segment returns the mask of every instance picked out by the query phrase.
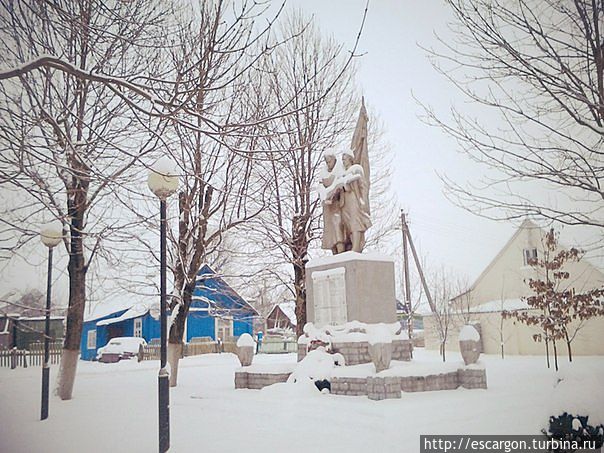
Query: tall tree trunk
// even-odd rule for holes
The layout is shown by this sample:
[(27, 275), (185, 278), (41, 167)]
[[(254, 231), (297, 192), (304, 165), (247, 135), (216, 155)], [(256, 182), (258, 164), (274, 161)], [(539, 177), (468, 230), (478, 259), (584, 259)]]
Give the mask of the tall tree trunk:
[(78, 211), (72, 219), (71, 232), (71, 249), (68, 266), (69, 280), (69, 299), (66, 328), (66, 334), (61, 359), (57, 389), (58, 396), (63, 400), (68, 400), (72, 398), (73, 389), (80, 349), (84, 311), (86, 299), (86, 270), (83, 252), (83, 240), (81, 233), (83, 213)]
[(170, 387), (177, 387), (179, 361), (183, 354), (185, 325), (192, 299), (193, 291), (196, 284), (192, 283), (185, 285), (183, 292), (181, 305), (176, 317), (171, 324), (168, 341), (168, 360), (170, 367)]
[(504, 356), (504, 346), (505, 342), (504, 335), (504, 319), (505, 318), (501, 317), (500, 326), (500, 341), (501, 357), (502, 359), (506, 358)]
[(572, 356), (571, 341), (568, 335), (568, 332), (565, 331), (565, 338), (567, 347), (569, 362), (572, 362)]
[(546, 355), (547, 367), (550, 368), (551, 368), (549, 353), (549, 342), (546, 336), (545, 341)]
[(305, 280), (306, 276), (305, 263), (301, 260), (296, 260), (293, 265), (294, 267), (294, 284), (296, 301), (295, 299), (295, 311), (297, 323), (296, 326), (296, 332), (297, 338), (304, 334), (303, 329), (307, 321), (306, 302), (306, 291)]
[(295, 308), (295, 312), (297, 321), (296, 328), (296, 332), (298, 339), (303, 333), (304, 326), (307, 322), (306, 297), (306, 266), (309, 241), (307, 233), (307, 228), (309, 220), (308, 215), (295, 215), (292, 220), (292, 252), (294, 272)]
[(558, 365), (557, 348), (556, 341), (554, 338), (553, 343), (553, 350), (554, 358), (555, 370), (557, 371), (559, 370)]

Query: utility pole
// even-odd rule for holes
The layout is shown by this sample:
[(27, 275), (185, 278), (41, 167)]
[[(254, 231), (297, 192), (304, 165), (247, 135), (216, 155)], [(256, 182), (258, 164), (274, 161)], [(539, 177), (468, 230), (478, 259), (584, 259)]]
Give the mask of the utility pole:
[(403, 210), (401, 208), (402, 241), (403, 239), (403, 272), (404, 280), (405, 300), (408, 316), (407, 320), (408, 328), (408, 333), (409, 339), (412, 339), (413, 329), (413, 313), (411, 301), (410, 288), (409, 266), (408, 247), (408, 228), (406, 222), (406, 216)]
[[(436, 312), (436, 308), (433, 301), (419, 260), (406, 220), (405, 214), (401, 211), (401, 215), (403, 234), (403, 240), (404, 254), (406, 255), (405, 239), (407, 240), (411, 248), (413, 256), (420, 278), (423, 288), (426, 294), (431, 311), (434, 313)], [(405, 266), (408, 261), (405, 256)], [(408, 284), (406, 284), (406, 288), (410, 288)], [(407, 273), (408, 276), (408, 270)]]

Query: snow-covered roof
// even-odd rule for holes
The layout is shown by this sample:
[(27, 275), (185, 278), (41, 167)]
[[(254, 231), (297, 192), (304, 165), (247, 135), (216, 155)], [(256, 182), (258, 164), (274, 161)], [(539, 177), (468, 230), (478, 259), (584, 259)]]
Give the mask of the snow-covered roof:
[(139, 317), (145, 315), (149, 311), (149, 307), (145, 304), (140, 303), (135, 305), (120, 316), (115, 318), (108, 319), (97, 322), (97, 326), (109, 325), (112, 324)]
[(280, 309), (294, 326), (297, 324), (297, 320), (295, 312), (295, 301), (288, 301), (277, 304)]
[(501, 312), (505, 310), (509, 311), (516, 310), (525, 310), (530, 308), (526, 301), (521, 299), (515, 298), (517, 299), (492, 300), (479, 305), (474, 307), (469, 307), (469, 311), (476, 313)]
[[(45, 316), (37, 316), (33, 317), (21, 316), (17, 316), (18, 320), (21, 321), (41, 321), (46, 319)], [(63, 316), (50, 316), (50, 320), (63, 320), (66, 318)]]
[(468, 307), (461, 310), (455, 310), (458, 312), (469, 311), (473, 313), (493, 313), (506, 310), (508, 311), (515, 310), (527, 310), (531, 308), (526, 302), (525, 300), (519, 299), (499, 299), (495, 300), (491, 300), (483, 304), (477, 305), (473, 307)]
[(365, 261), (381, 261), (392, 262), (395, 260), (392, 256), (376, 252), (371, 252), (359, 253), (352, 251), (348, 251), (334, 255), (327, 255), (315, 258), (307, 262), (306, 266), (307, 270), (309, 268), (321, 266), (329, 264), (336, 264), (348, 261), (356, 260)]
[(200, 269), (197, 275), (196, 285), (193, 294), (193, 301), (191, 306), (197, 308), (210, 308), (217, 311), (224, 311), (241, 315), (249, 316), (258, 315), (257, 311), (239, 294), (219, 275), (208, 265), (204, 264)]
[(0, 334), (8, 334), (9, 332), (9, 323), (7, 318), (1, 318), (0, 321)]
[(84, 318), (84, 322), (94, 321), (103, 318), (112, 314), (126, 310), (128, 310), (133, 307), (133, 303), (127, 304), (121, 302), (116, 303), (101, 303), (96, 306), (91, 313), (85, 314)]
[[(472, 313), (495, 313), (504, 311), (525, 310), (530, 310), (531, 308), (526, 301), (518, 298), (513, 299), (503, 299), (492, 300), (476, 306), (465, 307), (459, 310), (451, 310), (455, 313), (471, 312)], [(432, 316), (433, 312), (428, 312), (422, 315), (425, 316)]]

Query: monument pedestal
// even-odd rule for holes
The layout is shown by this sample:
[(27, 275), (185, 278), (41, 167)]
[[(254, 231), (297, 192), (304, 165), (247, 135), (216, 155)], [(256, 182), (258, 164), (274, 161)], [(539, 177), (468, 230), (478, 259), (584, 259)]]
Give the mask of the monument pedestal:
[(307, 320), (319, 327), (331, 324), (341, 324), (354, 320), (367, 323), (392, 323), (396, 321), (395, 274), (394, 262), (392, 258), (385, 255), (373, 253), (358, 253), (350, 251), (335, 255), (322, 257), (309, 261), (306, 265)]

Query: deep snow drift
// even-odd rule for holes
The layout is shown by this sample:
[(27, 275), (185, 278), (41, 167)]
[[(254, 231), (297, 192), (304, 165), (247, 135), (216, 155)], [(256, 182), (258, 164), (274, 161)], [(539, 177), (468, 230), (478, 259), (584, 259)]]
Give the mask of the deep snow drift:
[[(311, 452), (419, 451), (419, 434), (537, 434), (550, 416), (562, 399), (553, 395), (558, 375), (547, 369), (544, 357), (508, 357), (504, 361), (494, 356), (480, 356), (487, 371), (489, 390), (465, 390), (413, 393), (404, 393), (399, 400), (372, 401), (366, 398), (320, 394), (312, 385), (278, 384), (259, 390), (234, 390), (234, 372), (240, 365), (233, 354), (210, 354), (181, 360), (178, 387), (171, 389), (171, 451), (181, 453), (204, 451), (213, 452), (259, 452), (274, 451)], [(133, 360), (112, 364), (80, 361), (73, 400), (63, 402), (51, 396), (49, 420), (38, 422), (40, 399), (41, 371), (39, 367), (12, 370), (0, 367), (0, 451), (14, 453), (29, 452), (157, 452), (157, 361), (137, 362)], [(572, 410), (591, 405), (593, 425), (599, 417), (603, 419), (604, 399), (601, 389), (604, 373), (604, 357), (577, 357), (571, 366), (561, 357), (563, 381), (556, 387)], [(290, 368), (295, 364), (295, 354), (283, 355), (257, 355), (254, 360), (255, 365), (275, 363)], [(440, 360), (435, 352), (416, 349), (415, 356), (420, 364)], [(458, 354), (450, 353), (448, 360), (453, 364), (462, 361)], [(54, 380), (58, 367), (54, 366), (51, 373)]]

